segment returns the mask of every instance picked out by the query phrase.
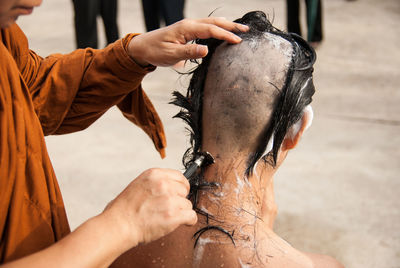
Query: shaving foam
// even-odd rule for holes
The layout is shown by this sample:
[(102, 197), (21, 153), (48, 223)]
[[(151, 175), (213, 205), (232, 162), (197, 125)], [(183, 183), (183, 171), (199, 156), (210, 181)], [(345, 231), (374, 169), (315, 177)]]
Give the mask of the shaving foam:
[(304, 130), (305, 131), (311, 126), (313, 119), (313, 111), (311, 106), (309, 105), (305, 107), (302, 114), (302, 118), (295, 123), (289, 130), (286, 136), (292, 139), (298, 134), (300, 130), (304, 120), (307, 120), (306, 123)]
[(194, 251), (194, 255), (193, 266), (196, 267), (200, 267), (204, 252), (205, 246), (210, 243), (213, 243), (214, 241), (208, 238), (199, 238), (197, 244), (197, 245)]
[(269, 41), (272, 46), (272, 48), (280, 50), (285, 57), (287, 58), (287, 62), (290, 62), (292, 57), (293, 49), (291, 43), (285, 39), (275, 34), (270, 33), (266, 32), (265, 34), (264, 32), (264, 37)]

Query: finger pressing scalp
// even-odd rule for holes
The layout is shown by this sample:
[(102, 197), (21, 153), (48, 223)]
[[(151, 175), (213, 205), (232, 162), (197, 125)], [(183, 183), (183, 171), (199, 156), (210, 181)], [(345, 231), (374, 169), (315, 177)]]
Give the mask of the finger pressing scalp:
[(212, 24), (225, 29), (225, 30), (237, 32), (246, 32), (250, 29), (249, 28), (248, 26), (243, 24), (237, 23), (230, 21), (223, 17), (211, 17), (200, 20), (204, 23), (211, 24)]
[(237, 23), (235, 23), (235, 28), (234, 30), (242, 32), (246, 32), (250, 29), (249, 26), (243, 24)]
[(213, 24), (200, 24), (197, 28), (196, 30), (197, 34), (196, 33), (196, 38), (202, 39), (215, 38), (217, 39), (224, 40), (230, 43), (239, 43), (242, 39), (236, 35), (228, 30), (224, 29)]
[(199, 57), (205, 57), (208, 53), (208, 47), (204, 45), (197, 45), (196, 48), (196, 56)]
[(208, 47), (204, 45), (192, 44), (187, 44), (183, 46), (183, 52), (182, 59), (197, 59), (206, 56), (208, 52)]

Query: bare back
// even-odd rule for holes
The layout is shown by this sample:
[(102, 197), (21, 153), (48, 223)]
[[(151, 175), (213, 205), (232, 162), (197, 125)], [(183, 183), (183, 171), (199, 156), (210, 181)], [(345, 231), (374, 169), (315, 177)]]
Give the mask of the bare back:
[(172, 233), (158, 240), (148, 244), (139, 246), (130, 250), (119, 258), (111, 267), (137, 267), (146, 268), (161, 267), (186, 268), (191, 267), (196, 268), (227, 267), (231, 268), (242, 267), (288, 267), (286, 268), (317, 267), (338, 268), (343, 267), (336, 261), (329, 257), (320, 255), (303, 253), (295, 249), (267, 228), (265, 228), (261, 225), (257, 226), (259, 235), (256, 246), (252, 240), (235, 246), (228, 237), (222, 235), (217, 231), (211, 231), (201, 236), (194, 247), (196, 239), (192, 236), (200, 229), (206, 226), (204, 217), (198, 220), (205, 223), (199, 223), (193, 227), (182, 226)]

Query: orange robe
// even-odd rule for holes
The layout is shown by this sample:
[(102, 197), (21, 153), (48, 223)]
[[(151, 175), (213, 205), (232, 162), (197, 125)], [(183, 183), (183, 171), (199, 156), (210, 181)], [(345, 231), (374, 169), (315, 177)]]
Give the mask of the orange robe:
[(0, 42), (0, 263), (8, 262), (47, 247), (70, 232), (60, 191), (45, 145), (44, 135), (69, 133), (85, 129), (109, 109), (112, 105), (118, 105), (124, 116), (144, 130), (152, 139), (157, 150), (164, 156), (165, 140), (162, 124), (153, 106), (141, 87), (141, 82), (145, 74), (155, 68), (142, 68), (134, 63), (127, 53), (126, 48), (133, 35), (129, 35), (101, 50), (88, 49), (75, 51), (67, 55), (58, 54), (43, 58), (29, 50), (27, 38), (15, 23), (11, 28), (1, 29)]

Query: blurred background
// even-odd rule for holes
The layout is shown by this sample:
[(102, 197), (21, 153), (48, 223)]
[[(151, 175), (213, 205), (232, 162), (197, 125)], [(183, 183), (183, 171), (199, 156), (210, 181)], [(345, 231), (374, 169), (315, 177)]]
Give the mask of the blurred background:
[[(368, 267), (387, 268), (400, 268), (400, 48), (400, 0), (326, 0), (321, 3), (324, 38), (317, 48), (318, 59), (315, 68), (315, 83), (317, 90), (313, 103), (315, 115), (313, 126), (305, 134), (300, 144), (288, 157), (275, 178), (275, 194), (279, 209), (275, 231), (295, 247), (304, 251), (328, 254), (335, 257), (348, 268)], [(168, 103), (174, 90), (184, 91), (190, 77), (178, 75), (172, 68), (159, 68), (144, 79), (144, 88), (158, 110), (164, 123), (168, 143), (166, 159), (161, 160), (148, 137), (139, 129), (124, 119), (118, 110), (112, 109), (85, 131), (69, 135), (46, 137), (48, 148), (61, 188), (72, 230), (87, 219), (101, 212), (108, 202), (113, 198), (134, 178), (149, 167), (164, 167), (182, 169), (181, 157), (188, 145), (188, 136), (182, 121), (172, 118), (179, 110)], [(44, 0), (42, 6), (36, 9), (31, 16), (20, 18), (18, 22), (29, 38), (31, 48), (43, 56), (53, 53), (67, 53), (76, 48), (74, 28), (74, 8), (71, 0)], [(205, 17), (215, 9), (213, 16), (221, 16), (233, 20), (252, 10), (261, 10), (269, 14), (276, 27), (286, 30), (286, 0), (228, 0), (191, 0), (185, 2), (184, 17), (196, 18)], [(121, 37), (130, 32), (146, 32), (141, 1), (118, 0), (118, 17), (119, 33)], [(99, 48), (107, 44), (102, 22), (98, 19)], [(305, 33), (304, 1), (300, 1), (302, 14), (300, 18)]]

